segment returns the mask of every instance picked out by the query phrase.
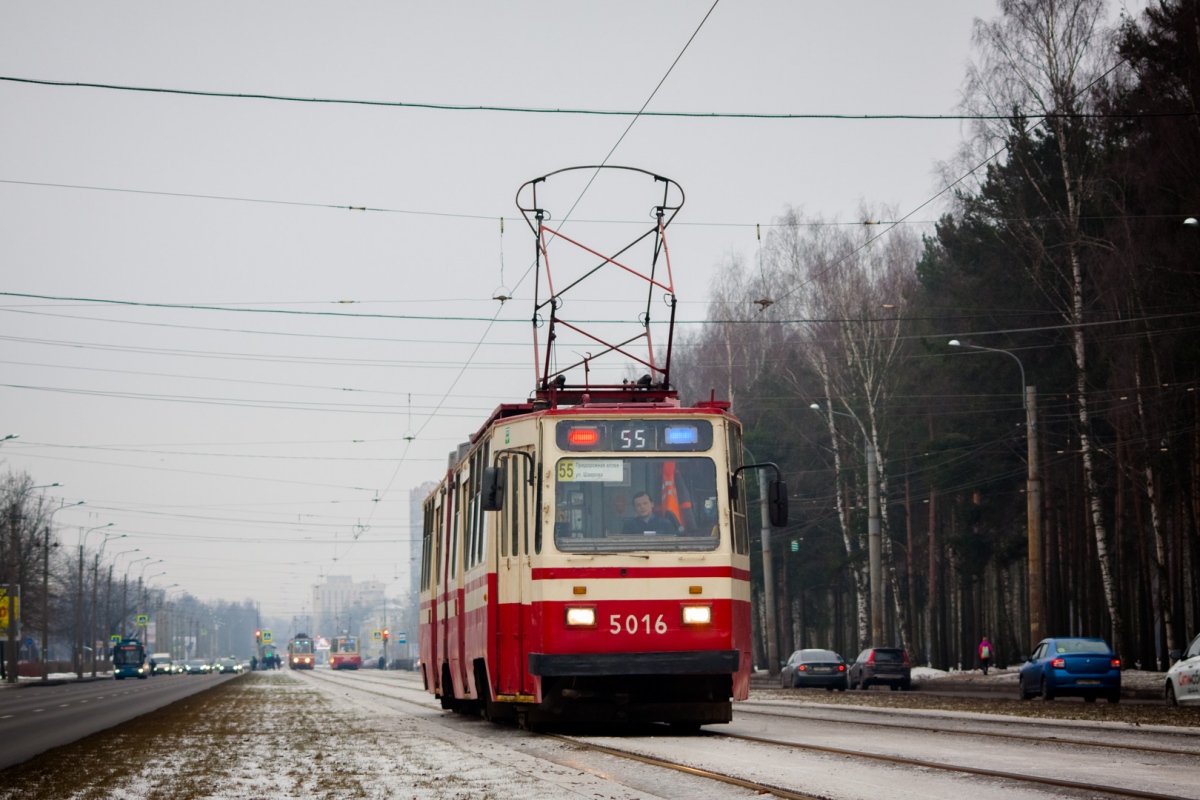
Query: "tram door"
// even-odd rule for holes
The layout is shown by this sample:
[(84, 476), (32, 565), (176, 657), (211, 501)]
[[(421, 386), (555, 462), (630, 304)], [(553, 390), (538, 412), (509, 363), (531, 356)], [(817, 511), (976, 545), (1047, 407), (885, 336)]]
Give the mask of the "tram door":
[(499, 613), (498, 638), (498, 695), (532, 694), (532, 684), (525, 667), (527, 644), (525, 640), (525, 610), (528, 606), (531, 588), (529, 530), (532, 509), (529, 459), (511, 454), (502, 461), (505, 466), (505, 495), (499, 527), (497, 573)]

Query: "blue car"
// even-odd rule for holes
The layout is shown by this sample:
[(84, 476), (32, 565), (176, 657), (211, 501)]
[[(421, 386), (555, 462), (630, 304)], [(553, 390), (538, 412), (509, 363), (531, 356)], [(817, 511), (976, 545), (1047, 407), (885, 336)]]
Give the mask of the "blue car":
[(1121, 682), (1121, 663), (1104, 640), (1097, 638), (1052, 638), (1041, 641), (1019, 672), (1019, 695), (1022, 701), (1039, 694), (1047, 702), (1059, 696), (1082, 696), (1086, 702), (1095, 702), (1098, 697), (1105, 697), (1109, 703), (1119, 703)]

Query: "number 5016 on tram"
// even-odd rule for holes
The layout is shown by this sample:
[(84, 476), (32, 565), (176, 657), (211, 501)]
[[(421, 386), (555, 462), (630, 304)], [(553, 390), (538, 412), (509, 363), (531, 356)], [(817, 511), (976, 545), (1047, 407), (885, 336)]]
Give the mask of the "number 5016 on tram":
[[(448, 708), (538, 725), (561, 720), (669, 722), (685, 727), (730, 721), (733, 701), (747, 698), (751, 671), (749, 550), (740, 425), (724, 402), (710, 400), (684, 409), (671, 392), (639, 393), (633, 388), (589, 395), (570, 406), (536, 401), (499, 407), (469, 442), (452, 454), (447, 474), (425, 501), (421, 577), (420, 643), (423, 684)], [(787, 494), (775, 467), (768, 505), (773, 524), (786, 524)]]

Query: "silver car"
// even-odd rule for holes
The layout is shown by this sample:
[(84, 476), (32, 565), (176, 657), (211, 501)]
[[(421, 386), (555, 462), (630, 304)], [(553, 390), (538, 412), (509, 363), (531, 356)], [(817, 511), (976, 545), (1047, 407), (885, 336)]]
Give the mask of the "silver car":
[(1172, 651), (1170, 655), (1176, 662), (1167, 673), (1164, 692), (1167, 704), (1171, 706), (1182, 705), (1200, 705), (1200, 635), (1196, 635), (1185, 652)]

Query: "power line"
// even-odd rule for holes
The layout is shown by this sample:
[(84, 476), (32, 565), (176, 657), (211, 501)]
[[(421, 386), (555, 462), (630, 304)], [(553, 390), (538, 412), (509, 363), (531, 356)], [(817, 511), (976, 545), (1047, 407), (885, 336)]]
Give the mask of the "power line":
[[(56, 81), (0, 75), (0, 81), (30, 85), (63, 88), (84, 88), (127, 92), (231, 99), (244, 99), (311, 104), (364, 106), (388, 108), (405, 108), (440, 111), (490, 112), (550, 115), (682, 118), (697, 119), (806, 120), (877, 121), (966, 121), (1011, 120), (1015, 115), (955, 114), (877, 114), (734, 112), (644, 111), (482, 105), (369, 100), (361, 99), (308, 97), (260, 93), (226, 92), (83, 82)], [(1078, 112), (1049, 115), (1045, 118), (1081, 119), (1104, 118), (1118, 119), (1192, 117), (1200, 113), (1191, 109), (1172, 112)]]

